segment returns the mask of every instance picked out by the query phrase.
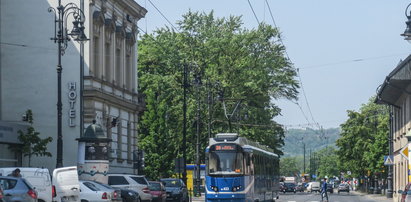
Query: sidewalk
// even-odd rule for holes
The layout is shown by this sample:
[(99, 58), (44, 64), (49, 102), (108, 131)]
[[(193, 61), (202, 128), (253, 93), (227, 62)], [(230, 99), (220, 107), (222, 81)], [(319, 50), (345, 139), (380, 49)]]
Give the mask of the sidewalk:
[(352, 194), (353, 192), (353, 194), (368, 198), (368, 199), (373, 200), (380, 202), (393, 202), (393, 199), (392, 198), (388, 198), (384, 195), (378, 194), (368, 194), (363, 192), (357, 191), (351, 191)]
[(205, 194), (203, 193), (201, 197), (194, 197), (194, 195), (191, 199), (192, 202), (204, 202), (205, 200)]

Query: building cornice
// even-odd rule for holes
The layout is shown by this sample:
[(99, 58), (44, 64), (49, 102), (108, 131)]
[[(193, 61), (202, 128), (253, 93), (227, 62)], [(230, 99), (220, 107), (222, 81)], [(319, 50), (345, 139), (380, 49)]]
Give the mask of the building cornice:
[(141, 6), (136, 2), (133, 0), (117, 0), (116, 2), (125, 9), (125, 11), (138, 21), (139, 20), (142, 18), (144, 18), (147, 12), (147, 10)]

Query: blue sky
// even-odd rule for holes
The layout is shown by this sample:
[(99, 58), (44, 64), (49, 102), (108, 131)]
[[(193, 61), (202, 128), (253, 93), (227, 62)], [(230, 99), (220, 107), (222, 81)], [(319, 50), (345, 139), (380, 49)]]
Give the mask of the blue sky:
[[(302, 112), (297, 105), (285, 100), (275, 101), (282, 109), (282, 116), (275, 120), (289, 128), (299, 128), (314, 123), (313, 119), (325, 128), (337, 127), (347, 119), (346, 110), (358, 110), (360, 106), (368, 101), (371, 96), (375, 95), (377, 87), (382, 83), (387, 75), (393, 70), (400, 60), (406, 58), (411, 52), (411, 44), (404, 40), (400, 35), (405, 29), (405, 9), (410, 2), (402, 0), (389, 1), (385, 0), (312, 0), (308, 1), (298, 0), (267, 0), (271, 8), (276, 24), (282, 33), (282, 37), (289, 56), (295, 67), (299, 69), (300, 76), (312, 114), (312, 119), (308, 109), (304, 95), (301, 90), (299, 102), (302, 109)], [(213, 9), (217, 17), (226, 17), (232, 15), (243, 16), (244, 26), (251, 29), (257, 27), (258, 23), (247, 0), (150, 0), (165, 15), (170, 22), (175, 23), (187, 10), (209, 12)], [(147, 16), (138, 23), (141, 28), (150, 32), (155, 29), (169, 24), (153, 6), (149, 0), (136, 0), (139, 4), (148, 10)], [(268, 9), (264, 0), (249, 0), (259, 21), (274, 25)]]

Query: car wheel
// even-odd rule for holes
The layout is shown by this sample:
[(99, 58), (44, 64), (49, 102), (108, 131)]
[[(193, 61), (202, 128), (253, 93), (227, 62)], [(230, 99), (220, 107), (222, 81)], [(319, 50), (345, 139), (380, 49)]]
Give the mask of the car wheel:
[(89, 202), (86, 200), (82, 199), (81, 202)]

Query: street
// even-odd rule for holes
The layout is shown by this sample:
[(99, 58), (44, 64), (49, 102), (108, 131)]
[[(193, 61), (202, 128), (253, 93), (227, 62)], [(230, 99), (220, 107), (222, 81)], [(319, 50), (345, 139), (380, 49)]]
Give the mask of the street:
[[(330, 202), (372, 202), (391, 201), (393, 200), (389, 200), (384, 197), (377, 195), (365, 195), (361, 193), (358, 192), (342, 193), (339, 194), (335, 192), (332, 194), (328, 194)], [(290, 193), (280, 194), (279, 202), (317, 202), (321, 201), (321, 197), (319, 193), (310, 193), (304, 192), (302, 193)]]

